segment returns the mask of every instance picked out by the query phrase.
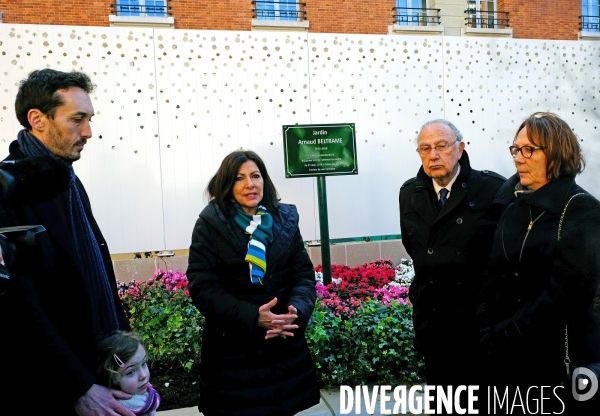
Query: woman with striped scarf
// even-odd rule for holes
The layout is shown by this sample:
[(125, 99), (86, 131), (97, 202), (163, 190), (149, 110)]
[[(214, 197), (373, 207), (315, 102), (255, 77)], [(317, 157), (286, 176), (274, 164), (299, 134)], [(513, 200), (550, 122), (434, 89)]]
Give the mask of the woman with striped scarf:
[(277, 192), (260, 157), (252, 151), (236, 151), (227, 155), (206, 189), (211, 201), (200, 215), (193, 232), (187, 273), (190, 293), (194, 303), (206, 319), (201, 345), (199, 410), (206, 416), (219, 415), (253, 416), (291, 415), (317, 404), (319, 397), (315, 368), (304, 335), (316, 298), (314, 271), (299, 231), (297, 209), (292, 205), (279, 203)]

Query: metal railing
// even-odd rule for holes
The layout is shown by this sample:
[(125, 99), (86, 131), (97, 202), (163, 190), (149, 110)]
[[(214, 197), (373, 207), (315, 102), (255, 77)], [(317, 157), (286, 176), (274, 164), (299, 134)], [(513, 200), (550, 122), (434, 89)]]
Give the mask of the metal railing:
[(416, 26), (440, 25), (440, 13), (441, 9), (423, 8), (415, 8), (393, 7), (394, 15), (394, 23), (399, 25)]
[(488, 28), (492, 29), (497, 28), (509, 28), (509, 12), (491, 11), (485, 11), (473, 9), (468, 9), (463, 12), (467, 14), (465, 25), (471, 28)]
[(598, 16), (585, 16), (581, 15), (583, 16), (579, 16), (580, 20), (580, 30), (582, 31), (593, 32), (600, 32), (600, 17)]
[(168, 0), (165, 0), (164, 5), (142, 5), (120, 4), (112, 4), (110, 5), (118, 16), (131, 16), (154, 17), (165, 17), (171, 14), (169, 11), (172, 8), (166, 4)]
[(294, 21), (306, 20), (306, 11), (305, 9), (306, 3), (302, 2), (290, 1), (281, 0), (283, 1), (254, 0), (250, 3), (255, 7), (252, 10), (254, 18), (258, 20), (271, 20)]

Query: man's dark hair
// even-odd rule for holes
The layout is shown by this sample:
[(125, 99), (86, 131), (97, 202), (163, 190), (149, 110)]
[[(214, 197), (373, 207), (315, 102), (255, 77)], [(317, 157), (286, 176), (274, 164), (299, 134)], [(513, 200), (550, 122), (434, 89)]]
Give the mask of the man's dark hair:
[(274, 185), (270, 178), (265, 165), (261, 158), (255, 152), (248, 150), (240, 150), (231, 153), (225, 157), (216, 173), (210, 181), (206, 189), (207, 194), (227, 212), (233, 213), (233, 202), (234, 198), (232, 193), (233, 187), (241, 165), (250, 160), (255, 162), (263, 178), (263, 198), (260, 203), (270, 211), (275, 211), (279, 209), (278, 194)]
[(32, 127), (28, 120), (28, 112), (32, 109), (38, 109), (49, 118), (53, 119), (57, 108), (65, 104), (61, 96), (57, 91), (62, 90), (66, 90), (71, 87), (76, 87), (80, 88), (89, 94), (95, 89), (89, 76), (84, 73), (75, 71), (68, 73), (51, 69), (43, 69), (31, 72), (26, 79), (21, 81), (15, 102), (15, 110), (17, 118), (22, 126), (31, 131)]

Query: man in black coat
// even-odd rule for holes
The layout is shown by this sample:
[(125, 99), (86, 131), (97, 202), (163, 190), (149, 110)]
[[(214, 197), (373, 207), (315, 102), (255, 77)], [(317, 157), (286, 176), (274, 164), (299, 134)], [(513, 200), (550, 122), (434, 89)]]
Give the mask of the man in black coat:
[[(8, 266), (14, 278), (7, 292), (0, 299), (0, 356), (3, 360), (0, 392), (17, 414), (103, 415), (107, 414), (134, 415), (115, 399), (132, 397), (96, 384), (96, 342), (103, 335), (117, 329), (128, 330), (129, 326), (117, 293), (116, 282), (108, 248), (91, 211), (90, 202), (83, 186), (70, 167), (71, 184), (56, 196), (32, 202), (8, 201), (0, 205), (0, 227), (23, 225), (42, 225), (46, 230), (35, 247), (17, 247), (15, 261)], [(10, 154), (6, 160), (18, 160), (53, 155), (70, 164), (79, 159), (87, 141), (92, 135), (90, 124), (94, 111), (89, 94), (93, 89), (90, 77), (80, 72), (67, 73), (46, 69), (33, 72), (21, 82), (15, 104), (17, 117), (24, 128), (10, 147)]]
[(402, 184), (399, 197), (401, 234), (404, 246), (414, 262), (415, 276), (408, 295), (413, 305), (413, 318), (418, 352), (424, 357), (426, 383), (432, 385), (468, 385), (479, 384), (476, 373), (479, 335), (475, 320), (477, 295), (479, 291), (484, 268), (490, 253), (494, 232), (502, 207), (493, 205), (494, 196), (506, 179), (491, 171), (478, 171), (471, 168), (462, 135), (453, 124), (445, 120), (434, 120), (424, 124), (417, 138), (422, 165), (416, 176)]

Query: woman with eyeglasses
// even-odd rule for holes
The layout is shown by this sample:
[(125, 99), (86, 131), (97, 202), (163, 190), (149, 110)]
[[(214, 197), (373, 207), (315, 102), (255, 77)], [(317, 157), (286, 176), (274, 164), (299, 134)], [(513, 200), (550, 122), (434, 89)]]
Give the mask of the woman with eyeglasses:
[[(486, 354), (487, 385), (495, 386), (501, 397), (507, 385), (509, 402), (521, 402), (526, 406), (515, 411), (531, 410), (536, 398), (538, 407), (543, 403), (545, 412), (574, 411), (571, 382), (560, 388), (566, 377), (565, 359), (568, 345), (568, 357), (576, 366), (600, 361), (600, 329), (594, 313), (593, 300), (600, 281), (600, 202), (575, 183), (575, 176), (583, 171), (585, 163), (578, 140), (570, 127), (554, 113), (537, 112), (526, 119), (520, 126), (509, 150), (515, 164), (516, 172), (502, 187), (496, 197), (496, 202), (506, 205), (496, 231), (488, 272), (489, 279), (482, 292), (478, 318), (481, 328), (481, 344)], [(592, 406), (593, 400), (575, 403)]]

